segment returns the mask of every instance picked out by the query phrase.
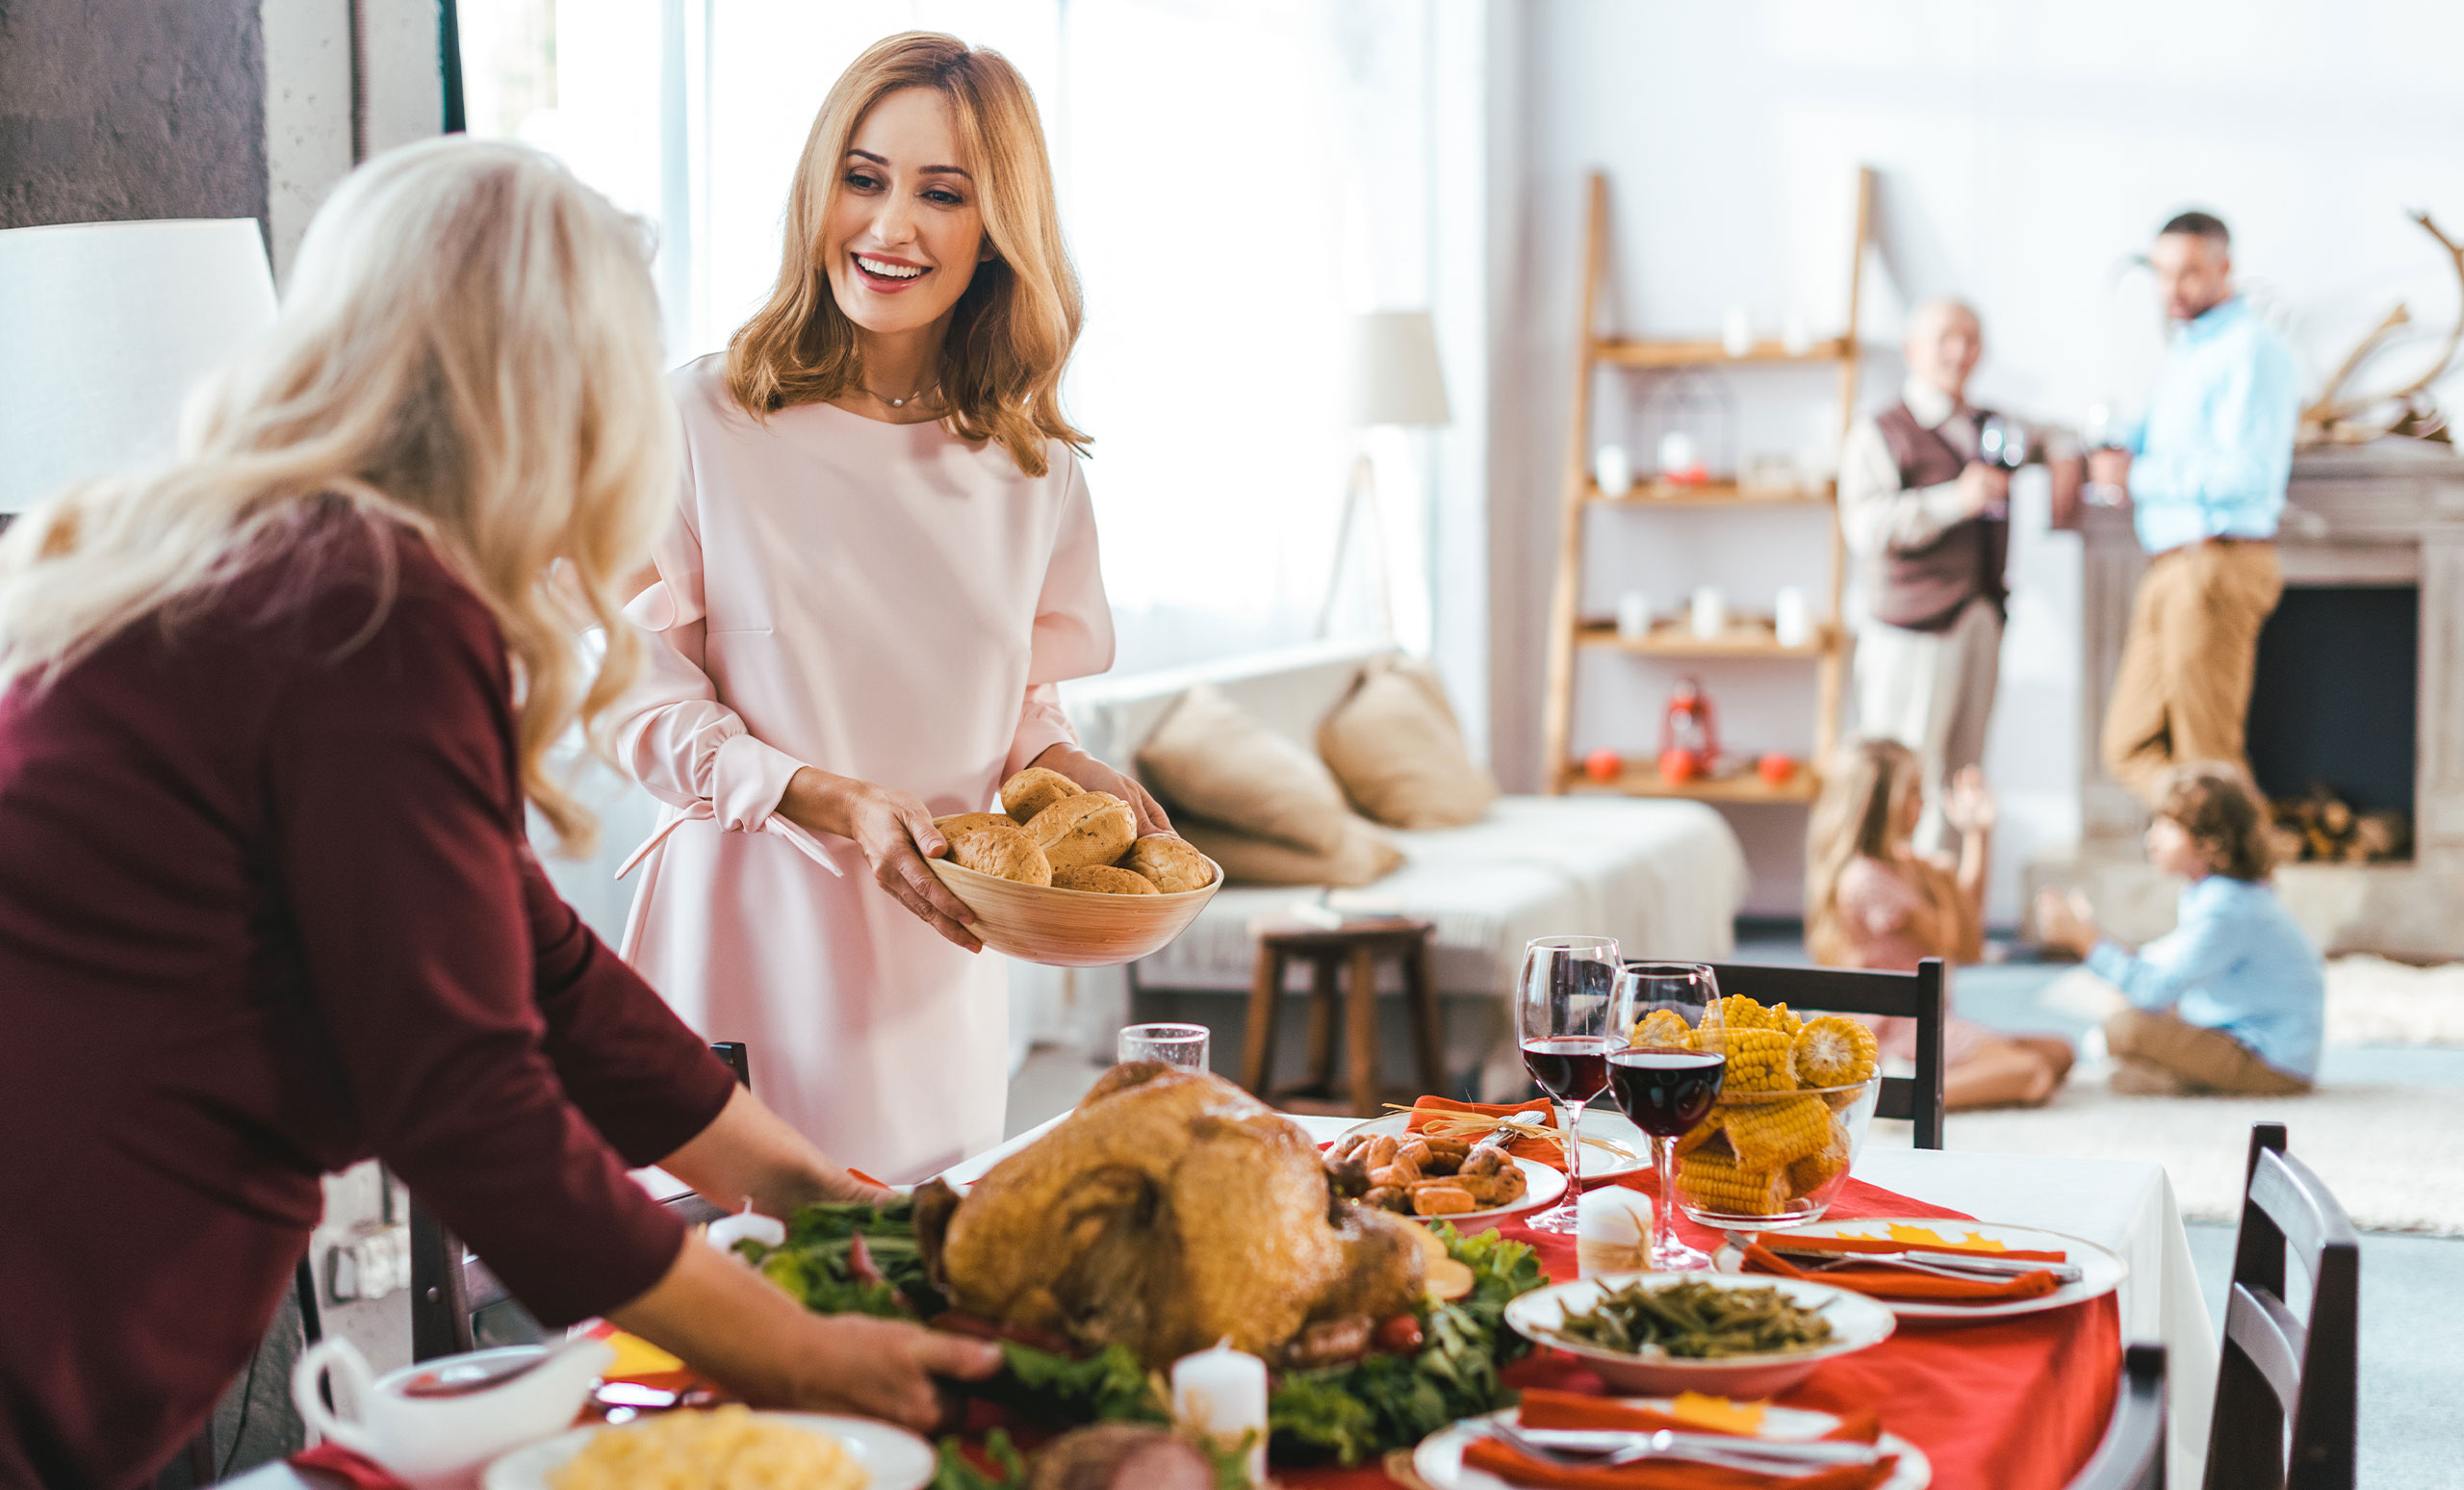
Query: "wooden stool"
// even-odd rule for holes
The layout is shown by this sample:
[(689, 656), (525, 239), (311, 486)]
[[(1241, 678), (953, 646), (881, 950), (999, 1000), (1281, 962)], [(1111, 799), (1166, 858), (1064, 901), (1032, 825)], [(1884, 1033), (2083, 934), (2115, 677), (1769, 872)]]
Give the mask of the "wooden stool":
[[(1445, 1081), (1442, 1035), (1428, 948), (1430, 922), (1398, 915), (1331, 929), (1291, 925), (1269, 928), (1260, 934), (1243, 1061), (1243, 1085), (1254, 1093), (1285, 1109), (1374, 1117), (1380, 1112), (1376, 975), (1380, 960), (1393, 960), (1400, 968), (1419, 1064), (1422, 1092), (1442, 1092)], [(1298, 960), (1312, 964), (1309, 1052), (1310, 1081), (1270, 1090), (1269, 1080), (1286, 968)], [(1348, 1093), (1337, 1091), (1333, 1069), (1339, 964), (1350, 969), (1345, 995)]]

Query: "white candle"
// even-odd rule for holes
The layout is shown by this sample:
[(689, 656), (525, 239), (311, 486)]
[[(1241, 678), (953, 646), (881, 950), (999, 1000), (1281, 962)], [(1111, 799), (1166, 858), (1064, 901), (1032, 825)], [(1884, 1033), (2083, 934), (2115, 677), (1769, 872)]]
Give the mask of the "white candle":
[(1728, 628), (1728, 613), (1725, 594), (1718, 586), (1705, 585), (1694, 590), (1691, 602), (1691, 629), (1697, 639), (1713, 640), (1724, 635)]
[(1627, 451), (1619, 445), (1604, 445), (1597, 452), (1595, 463), (1595, 483), (1603, 496), (1613, 499), (1625, 497), (1630, 491), (1633, 480), (1633, 469)]
[(1810, 604), (1806, 591), (1790, 585), (1778, 590), (1775, 600), (1775, 631), (1777, 640), (1782, 646), (1796, 647), (1806, 645), (1811, 638), (1811, 625)]
[(1266, 1485), (1266, 1441), (1268, 1429), (1268, 1372), (1261, 1358), (1232, 1349), (1227, 1339), (1216, 1348), (1185, 1356), (1173, 1365), (1171, 1375), (1173, 1416), (1184, 1426), (1205, 1433), (1225, 1450), (1237, 1445), (1245, 1433), (1254, 1433), (1248, 1459), (1249, 1481), (1254, 1487)]
[(1750, 314), (1743, 305), (1732, 305), (1726, 312), (1723, 322), (1722, 344), (1725, 351), (1732, 357), (1744, 357), (1753, 350), (1755, 344), (1754, 329)]
[(1652, 629), (1653, 609), (1651, 596), (1645, 591), (1631, 590), (1619, 594), (1616, 610), (1616, 627), (1621, 639), (1636, 641), (1647, 638)]

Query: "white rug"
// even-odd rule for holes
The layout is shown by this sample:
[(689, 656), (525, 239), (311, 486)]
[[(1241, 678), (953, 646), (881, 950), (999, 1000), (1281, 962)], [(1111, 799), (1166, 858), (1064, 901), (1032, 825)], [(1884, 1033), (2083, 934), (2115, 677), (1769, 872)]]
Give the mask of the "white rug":
[[(2326, 972), (2326, 1041), (2333, 1046), (2366, 1044), (2464, 1046), (2464, 963), (2419, 967), (2370, 955), (2349, 955), (2330, 960)], [(2085, 967), (2073, 967), (2056, 978), (2040, 996), (2046, 1005), (2076, 1017), (2101, 1021), (2126, 1005), (2119, 991)]]

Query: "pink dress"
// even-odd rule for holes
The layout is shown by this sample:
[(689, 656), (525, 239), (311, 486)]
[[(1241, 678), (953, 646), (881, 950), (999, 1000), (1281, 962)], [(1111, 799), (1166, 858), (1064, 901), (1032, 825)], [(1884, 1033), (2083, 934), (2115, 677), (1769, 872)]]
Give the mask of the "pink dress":
[(852, 841), (810, 835), (772, 811), (802, 765), (911, 791), (937, 815), (988, 808), (1004, 777), (1072, 735), (1052, 685), (1109, 668), (1114, 647), (1090, 499), (1075, 457), (1055, 443), (1047, 475), (1030, 479), (998, 446), (968, 444), (937, 424), (891, 425), (823, 404), (793, 406), (757, 424), (730, 399), (716, 355), (673, 374), (688, 449), (680, 522), (655, 553), (659, 580), (628, 609), (648, 634), (644, 677), (617, 712), (619, 759), (666, 807), (658, 830), (626, 868), (643, 874), (625, 938), (625, 956), (706, 1039), (747, 1040), (760, 1097), (835, 1158), (893, 1182), (921, 1177), (1000, 1142), (1007, 1099), (1007, 991), (1003, 959), (953, 947), (881, 888)]
[[(1888, 862), (1861, 855), (1843, 870), (1835, 891), (1841, 932), (1847, 942), (1847, 966), (1914, 972), (1920, 960), (1936, 956), (1952, 963), (1976, 960), (1980, 931), (1949, 874), (1918, 859)], [(1858, 1020), (1875, 1031), (1884, 1052), (1906, 1060), (1915, 1057), (1916, 1021), (1910, 1018), (1857, 1015)], [(1944, 1024), (1945, 1066), (1956, 1066), (1995, 1037), (1985, 1027), (1953, 1015)], [(1948, 935), (1949, 946), (1931, 943), (1914, 935), (1913, 920), (1929, 912)]]

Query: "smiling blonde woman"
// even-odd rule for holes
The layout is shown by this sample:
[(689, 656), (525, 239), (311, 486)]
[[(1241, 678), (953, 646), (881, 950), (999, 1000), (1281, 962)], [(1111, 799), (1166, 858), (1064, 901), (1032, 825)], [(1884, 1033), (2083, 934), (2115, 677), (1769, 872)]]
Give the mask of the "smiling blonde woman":
[(1063, 248), (1047, 155), (1032, 96), (1007, 61), (944, 36), (915, 33), (882, 40), (852, 64), (824, 100), (790, 188), (783, 262), (775, 291), (728, 349), (674, 375), (688, 452), (678, 519), (630, 614), (657, 639), (620, 732), (620, 758), (669, 810), (645, 849), (626, 955), (708, 1037), (749, 1041), (759, 1091), (806, 1134), (850, 1162), (895, 1180), (921, 1176), (999, 1141), (1006, 1103), (1007, 1013), (1004, 972), (966, 928), (968, 914), (923, 862), (947, 849), (933, 817), (986, 808), (1007, 775), (1036, 763), (1135, 804), (1146, 831), (1169, 826), (1138, 784), (1083, 754), (1056, 704), (1055, 683), (1108, 668), (1114, 641), (1076, 431), (1062, 417), (1056, 394), (1079, 326), (1078, 285)]

